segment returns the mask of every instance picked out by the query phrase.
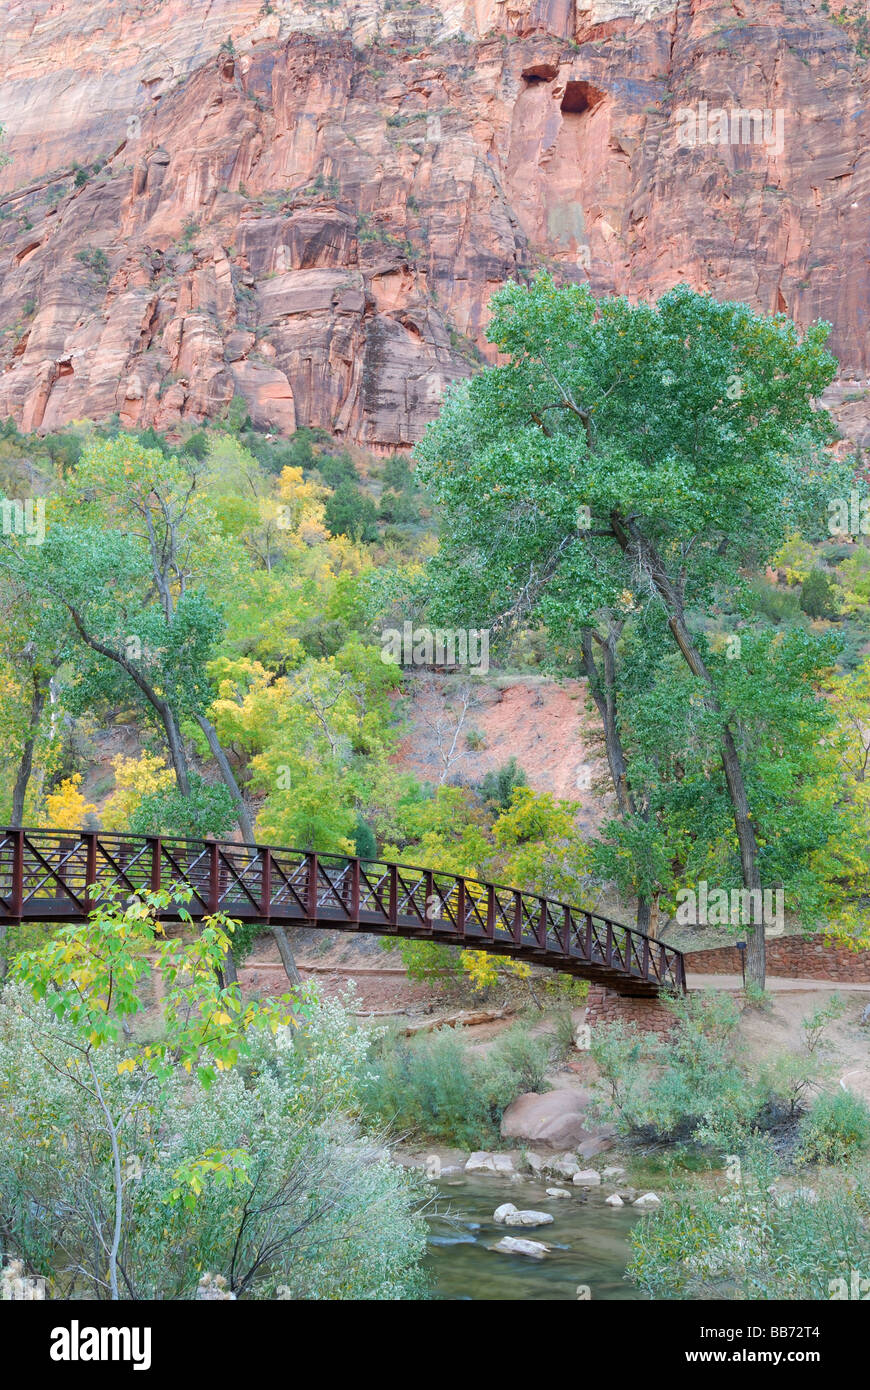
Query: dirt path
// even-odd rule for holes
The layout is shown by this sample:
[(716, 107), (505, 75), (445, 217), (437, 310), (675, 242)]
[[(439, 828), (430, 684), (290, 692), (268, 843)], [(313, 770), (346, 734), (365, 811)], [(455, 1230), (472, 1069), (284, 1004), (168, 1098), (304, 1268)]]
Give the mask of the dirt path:
[[(861, 992), (870, 993), (870, 983), (832, 981), (783, 977), (767, 977), (765, 989), (773, 993), (801, 993), (818, 991), (839, 992)], [(742, 991), (743, 983), (740, 975), (732, 974), (711, 975), (705, 974), (694, 974), (690, 972), (687, 976), (687, 987), (691, 990), (718, 989), (734, 991)]]

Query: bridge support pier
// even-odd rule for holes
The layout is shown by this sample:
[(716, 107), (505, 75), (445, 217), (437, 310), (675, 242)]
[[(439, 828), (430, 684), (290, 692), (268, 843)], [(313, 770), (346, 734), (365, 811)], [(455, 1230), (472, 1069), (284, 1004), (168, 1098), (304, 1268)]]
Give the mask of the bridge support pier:
[(590, 984), (586, 1010), (586, 1022), (592, 1026), (617, 1022), (634, 1023), (640, 1031), (656, 1033), (663, 1036), (670, 1034), (676, 1026), (675, 1018), (661, 1003), (657, 997), (625, 996), (600, 985)]

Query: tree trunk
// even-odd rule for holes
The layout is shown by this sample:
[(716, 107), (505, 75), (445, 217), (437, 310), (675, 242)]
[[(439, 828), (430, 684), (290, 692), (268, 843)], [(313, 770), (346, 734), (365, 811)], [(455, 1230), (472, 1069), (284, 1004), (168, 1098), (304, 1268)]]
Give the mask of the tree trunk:
[[(669, 615), (668, 624), (677, 646), (692, 673), (704, 681), (709, 690), (708, 705), (714, 712), (721, 713), (712, 679), (685, 623), (682, 591), (671, 579), (661, 558), (650, 541), (640, 533), (635, 523), (614, 512), (610, 515), (613, 531), (623, 551), (635, 557), (652, 579)], [(720, 753), (732, 807), (740, 852), (743, 887), (748, 890), (760, 890), (761, 886), (756, 836), (751, 818), (743, 773), (732, 730), (723, 718)], [(747, 932), (747, 977), (760, 988), (764, 989), (766, 973), (766, 944), (763, 923)]]
[(221, 988), (238, 984), (238, 974), (231, 948), (225, 958), (223, 967), (218, 972), (218, 981)]
[[(223, 779), (233, 798), (236, 810), (237, 821), (245, 843), (252, 845), (256, 843), (254, 828), (249, 813), (226, 755), (222, 748), (215, 728), (204, 715), (196, 715), (197, 720), (206, 737), (211, 751), (220, 769)], [(301, 984), (301, 978), (298, 971), (288, 937), (283, 926), (273, 926), (272, 930), (287, 977), (291, 984), (295, 986)]]
[(26, 793), (32, 771), (34, 748), (40, 721), (46, 701), (48, 686), (41, 682), (36, 670), (32, 671), (33, 691), (27, 738), (25, 742), (13, 792), (11, 826), (22, 826)]
[(152, 685), (125, 654), (108, 646), (90, 634), (85, 627), (81, 616), (72, 604), (66, 604), (75, 627), (80, 637), (91, 649), (112, 661), (127, 673), (159, 716), (165, 731), (170, 755), (179, 791), (185, 797), (190, 796), (190, 789), (186, 755), (174, 713), (169, 703), (160, 696)]
[(292, 985), (297, 986), (302, 983), (285, 929), (282, 925), (273, 925), (271, 929), (288, 979)]
[(255, 844), (254, 828), (251, 819), (232, 769), (218, 738), (215, 728), (204, 715), (198, 714), (196, 718), (207, 739), (210, 750), (218, 765), (224, 782), (231, 794), (235, 807), (237, 820), (245, 844)]
[[(616, 707), (616, 644), (619, 634), (611, 624), (604, 639), (590, 629), (583, 629), (581, 636), (583, 663), (592, 696), (602, 721), (606, 755), (621, 818), (627, 819), (638, 812), (628, 784), (627, 765), (618, 725)], [(649, 900), (638, 895), (636, 911), (636, 930), (650, 935), (651, 912)], [(603, 650), (603, 671), (597, 666), (592, 645), (594, 639)]]
[(166, 702), (161, 701), (157, 706), (165, 729), (170, 756), (175, 773), (178, 789), (183, 797), (189, 797), (190, 793), (189, 777), (186, 756), (181, 736), (172, 711)]
[[(582, 656), (589, 687), (603, 724), (607, 760), (621, 815), (626, 817), (636, 812), (627, 782), (627, 767), (616, 716), (615, 663), (615, 646), (618, 635), (611, 626), (605, 639), (601, 639), (589, 629), (584, 629), (581, 635)], [(602, 674), (595, 661), (592, 645), (593, 637), (602, 648), (604, 669)]]

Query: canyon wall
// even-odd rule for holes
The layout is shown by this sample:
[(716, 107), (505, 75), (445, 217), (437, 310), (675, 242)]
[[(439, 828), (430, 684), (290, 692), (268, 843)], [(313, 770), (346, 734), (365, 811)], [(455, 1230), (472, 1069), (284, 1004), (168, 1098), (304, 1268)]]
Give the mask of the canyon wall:
[[(488, 298), (504, 280), (545, 266), (603, 292), (653, 297), (679, 281), (806, 323), (829, 319), (842, 376), (829, 395), (846, 435), (870, 444), (867, 194), (870, 177), (870, 65), (852, 12), (834, 16), (810, 0), (776, 3), (710, 0), (298, 0), (11, 0), (3, 20), (0, 117), (10, 162), (0, 173), (0, 413), (25, 429), (51, 431), (76, 418), (118, 416), (126, 426), (167, 428), (222, 416), (235, 395), (243, 395), (256, 423), (281, 433), (312, 424), (378, 451), (410, 446), (437, 409), (446, 385), (493, 354), (485, 340)], [(721, 110), (731, 113), (730, 132), (721, 143)]]

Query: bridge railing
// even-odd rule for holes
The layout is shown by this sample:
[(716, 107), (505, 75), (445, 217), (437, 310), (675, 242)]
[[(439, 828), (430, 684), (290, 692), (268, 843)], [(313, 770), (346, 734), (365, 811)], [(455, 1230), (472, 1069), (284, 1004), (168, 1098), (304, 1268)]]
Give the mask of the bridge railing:
[(682, 991), (686, 986), (681, 952), (611, 919), (556, 900), (503, 885), (422, 867), (272, 846), (99, 831), (19, 829), (0, 831), (0, 920), (76, 920), (113, 894), (136, 895), (148, 890), (185, 885), (192, 895), (188, 904), (175, 903), (162, 915), (175, 920), (184, 906), (195, 919), (221, 910), (231, 917), (277, 923), (306, 923), (403, 935), (428, 935), (434, 940), (514, 954), (565, 970), (627, 981)]

